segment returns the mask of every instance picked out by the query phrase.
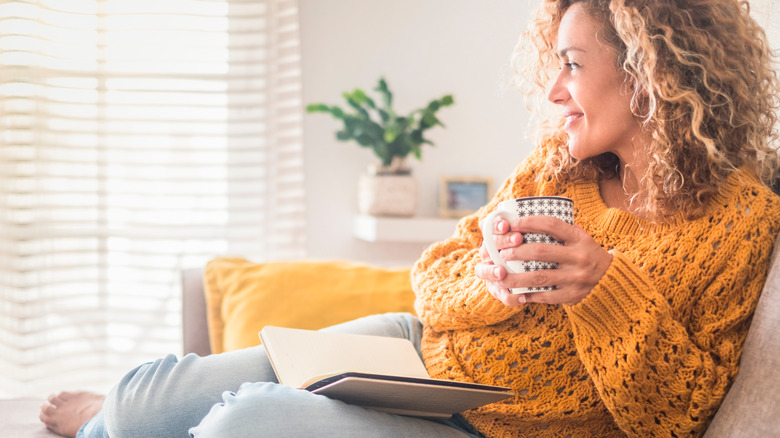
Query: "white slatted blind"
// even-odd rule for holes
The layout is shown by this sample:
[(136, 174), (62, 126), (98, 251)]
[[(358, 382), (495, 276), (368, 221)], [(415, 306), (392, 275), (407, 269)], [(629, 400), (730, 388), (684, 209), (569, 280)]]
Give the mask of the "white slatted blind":
[(302, 257), (305, 245), (297, 0), (21, 0), (0, 2), (0, 397), (39, 395), (70, 387), (104, 390), (131, 367), (164, 354), (181, 352), (179, 270), (199, 266), (218, 255), (241, 255), (258, 261)]

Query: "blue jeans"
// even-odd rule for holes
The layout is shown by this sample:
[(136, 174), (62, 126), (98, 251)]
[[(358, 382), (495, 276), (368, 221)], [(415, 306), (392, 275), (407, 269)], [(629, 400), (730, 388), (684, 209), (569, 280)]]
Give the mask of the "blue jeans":
[[(306, 436), (329, 437), (478, 437), (458, 415), (447, 421), (437, 421), (394, 415), (363, 408), (278, 384), (263, 347), (253, 347), (237, 351), (203, 357), (191, 354), (179, 360), (173, 355), (140, 366), (126, 375), (108, 395), (101, 412), (81, 428), (76, 438), (170, 437), (233, 438), (268, 436), (273, 437), (301, 437)], [(408, 314), (385, 314), (367, 317), (325, 329), (329, 331), (407, 338), (413, 342), (419, 353), (422, 325), (416, 317)]]

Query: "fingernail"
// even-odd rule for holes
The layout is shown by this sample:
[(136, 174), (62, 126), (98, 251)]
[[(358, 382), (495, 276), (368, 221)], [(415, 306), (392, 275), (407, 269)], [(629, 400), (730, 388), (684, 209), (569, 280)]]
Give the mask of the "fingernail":
[(507, 225), (505, 221), (501, 221), (497, 226), (498, 231), (503, 233), (504, 231), (505, 233)]
[(525, 294), (522, 294), (518, 295), (518, 302), (521, 304), (525, 304), (526, 302), (526, 298)]
[(496, 278), (500, 278), (500, 276), (501, 272), (500, 267), (496, 267), (493, 269), (493, 273)]

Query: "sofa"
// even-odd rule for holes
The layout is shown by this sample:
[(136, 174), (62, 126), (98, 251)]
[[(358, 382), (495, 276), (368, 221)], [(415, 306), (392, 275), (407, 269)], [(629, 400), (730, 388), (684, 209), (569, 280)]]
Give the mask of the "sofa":
[[(368, 314), (389, 311), (412, 311), (413, 295), (409, 282), (409, 269), (386, 269), (342, 261), (302, 261), (259, 264), (242, 259), (214, 259), (203, 268), (182, 271), (183, 352), (204, 355), (259, 344), (257, 333), (264, 325), (292, 326), (315, 329)], [(770, 270), (745, 344), (739, 373), (706, 433), (705, 438), (764, 437), (777, 436), (780, 429), (780, 304), (780, 235), (776, 242)], [(0, 437), (41, 438), (54, 436), (41, 425), (37, 418), (41, 400), (0, 400)]]
[[(780, 237), (778, 235), (766, 283), (757, 307), (745, 344), (738, 375), (705, 434), (705, 438), (764, 438), (780, 435)], [(228, 309), (231, 305), (221, 296), (221, 301), (214, 298), (217, 279), (210, 265), (204, 270), (198, 269), (183, 271), (183, 307), (184, 350), (202, 355), (213, 352), (212, 345), (217, 344), (220, 352), (230, 341), (215, 338), (214, 333), (209, 333), (209, 326), (216, 327), (224, 338), (232, 336), (215, 314), (230, 315), (241, 318), (240, 312)], [(386, 289), (361, 288), (360, 294), (385, 296), (386, 311), (406, 311), (411, 302), (405, 304), (404, 299), (412, 300), (405, 270), (389, 271), (365, 266), (360, 273), (349, 272), (349, 281), (358, 284), (373, 276), (380, 276), (385, 283)], [(322, 284), (328, 279), (327, 275), (341, 276), (353, 269), (344, 265), (329, 274), (320, 270), (329, 268), (316, 262), (313, 273), (309, 264), (304, 262), (285, 274), (299, 276), (302, 295), (280, 297), (282, 289), (276, 291), (275, 301), (288, 299), (306, 308), (306, 295), (322, 293)], [(259, 269), (249, 262), (240, 262), (235, 272), (225, 276), (238, 288), (243, 274), (257, 279), (252, 270)], [(338, 298), (335, 302), (317, 301), (312, 310), (320, 314), (325, 308), (344, 307), (347, 302)], [(257, 344), (256, 333), (267, 322), (255, 320), (245, 343)], [(288, 319), (281, 324), (271, 318), (268, 325), (294, 325), (305, 324), (307, 310), (302, 310), (301, 320)], [(375, 312), (380, 309), (357, 306), (351, 309), (354, 317)], [(341, 292), (336, 289), (326, 291), (335, 294)], [(317, 328), (310, 325), (300, 328)], [(285, 275), (281, 270), (277, 275)]]

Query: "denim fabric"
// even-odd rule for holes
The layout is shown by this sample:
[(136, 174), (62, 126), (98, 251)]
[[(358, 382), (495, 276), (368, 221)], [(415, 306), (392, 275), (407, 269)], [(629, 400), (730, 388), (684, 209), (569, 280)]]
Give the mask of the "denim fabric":
[(345, 403), (312, 393), (273, 383), (257, 382), (244, 384), (237, 393), (224, 393), (222, 403), (215, 405), (199, 425), (190, 430), (190, 436), (196, 438), (233, 438), (268, 437), (290, 438), (305, 437), (376, 438), (419, 437), (429, 438), (472, 437), (448, 424), (411, 417), (393, 415)]
[[(176, 356), (169, 355), (154, 362), (142, 365), (127, 374), (109, 394), (100, 413), (82, 427), (76, 438), (177, 437), (217, 438), (222, 437), (299, 437), (303, 436), (336, 437), (475, 437), (454, 420), (439, 422), (378, 412), (277, 384), (273, 370), (262, 347), (254, 347), (237, 351), (202, 357), (192, 354), (177, 360)], [(371, 316), (324, 329), (328, 331), (407, 338), (415, 345), (419, 354), (422, 325), (413, 315), (397, 313)]]

